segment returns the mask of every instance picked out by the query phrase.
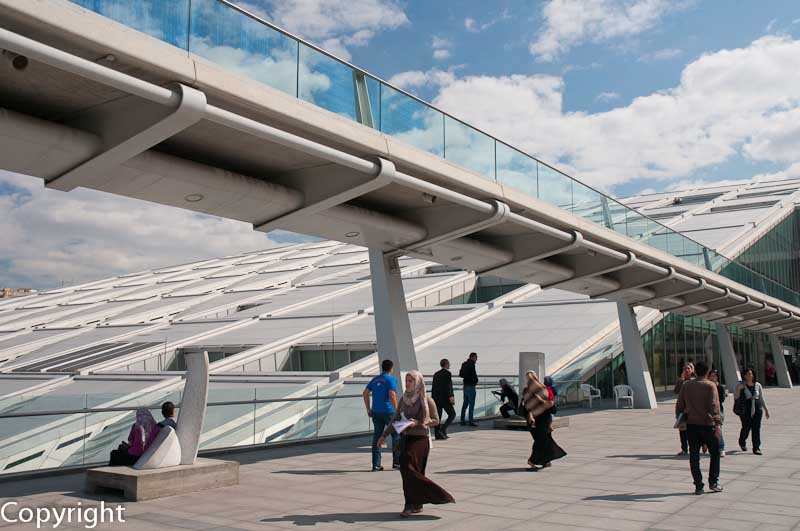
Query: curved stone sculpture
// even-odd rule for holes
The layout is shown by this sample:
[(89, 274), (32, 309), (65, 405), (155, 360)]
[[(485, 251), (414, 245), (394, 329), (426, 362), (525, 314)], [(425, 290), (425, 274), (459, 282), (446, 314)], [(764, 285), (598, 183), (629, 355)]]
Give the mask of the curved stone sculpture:
[(134, 469), (141, 470), (155, 469), (181, 465), (181, 449), (179, 440), (176, 432), (171, 426), (167, 426), (160, 429), (154, 441), (136, 462), (133, 466)]
[(207, 352), (185, 353), (185, 362), (187, 367), (186, 380), (177, 423), (177, 435), (180, 445), (181, 457), (180, 464), (185, 465), (195, 463), (206, 410), (209, 378), (209, 364)]

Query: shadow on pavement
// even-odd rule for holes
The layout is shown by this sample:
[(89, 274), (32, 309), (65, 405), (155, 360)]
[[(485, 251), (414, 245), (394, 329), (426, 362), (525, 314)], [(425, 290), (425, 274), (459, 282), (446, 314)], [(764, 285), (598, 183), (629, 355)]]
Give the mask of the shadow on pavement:
[(427, 521), (440, 520), (441, 518), (437, 516), (421, 514), (417, 514), (413, 515), (407, 519), (401, 519), (398, 512), (382, 512), (380, 513), (337, 513), (313, 515), (288, 515), (284, 517), (268, 518), (259, 521), (263, 523), (270, 523), (291, 522), (298, 526), (312, 526), (323, 523), (329, 523), (338, 522), (351, 524), (362, 523), (397, 521), (405, 521), (412, 523), (415, 521)]
[(678, 497), (689, 496), (694, 494), (686, 492), (688, 493), (676, 493), (654, 494), (638, 494), (630, 493), (626, 494), (604, 495), (592, 496), (583, 498), (584, 501), (613, 501), (628, 502), (651, 501), (659, 501), (659, 498)]
[(614, 455), (606, 456), (606, 458), (629, 458), (641, 460), (645, 461), (648, 460), (660, 460), (667, 459), (684, 460), (688, 460), (688, 455), (664, 454), (623, 454), (619, 455)]
[(334, 475), (354, 473), (363, 472), (367, 472), (370, 470), (367, 468), (361, 468), (363, 469), (339, 470), (282, 470), (272, 472), (275, 474), (307, 475), (313, 476), (316, 475)]
[(523, 466), (524, 467), (502, 468), (476, 468), (468, 469), (450, 470), (437, 472), (437, 474), (496, 474), (502, 473), (525, 472), (529, 472), (533, 470)]

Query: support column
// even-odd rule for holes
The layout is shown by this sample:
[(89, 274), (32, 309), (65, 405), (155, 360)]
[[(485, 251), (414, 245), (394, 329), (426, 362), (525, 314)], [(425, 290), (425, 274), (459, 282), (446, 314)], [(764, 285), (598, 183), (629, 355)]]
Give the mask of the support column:
[(657, 403), (651, 377), (644, 352), (641, 335), (633, 308), (623, 302), (618, 302), (617, 306), (621, 332), (623, 341), (624, 357), (628, 382), (634, 392), (634, 407), (641, 409), (656, 409)]
[(774, 364), (776, 369), (776, 374), (778, 386), (784, 388), (792, 388), (791, 379), (783, 352), (783, 348), (779, 338), (775, 335), (769, 335)]
[(389, 359), (394, 362), (394, 371), (398, 376), (408, 371), (418, 369), (416, 355), (408, 315), (399, 266), (396, 258), (389, 258), (379, 249), (370, 248), (369, 253), (376, 336), (380, 360)]
[(733, 346), (732, 339), (729, 330), (726, 325), (719, 323), (715, 324), (720, 347), (720, 358), (725, 382), (729, 392), (733, 392), (737, 383), (741, 381), (741, 374), (740, 370)]

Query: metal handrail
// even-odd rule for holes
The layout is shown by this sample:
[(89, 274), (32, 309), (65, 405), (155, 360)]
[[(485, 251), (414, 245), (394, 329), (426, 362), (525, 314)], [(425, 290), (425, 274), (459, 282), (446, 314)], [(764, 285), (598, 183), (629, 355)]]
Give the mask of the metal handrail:
[[(87, 408), (14, 413), (0, 414), (0, 419), (20, 418), (61, 415), (124, 412), (135, 411), (139, 409), (160, 409), (161, 404), (149, 405)], [(240, 400), (212, 402), (207, 404), (207, 407), (214, 407), (240, 405), (248, 405), (278, 403), (341, 399), (363, 398), (363, 394), (350, 394), (346, 395), (317, 396), (285, 398), (277, 399), (262, 399)], [(476, 387), (485, 389), (497, 387), (495, 386), (483, 386), (479, 385)], [(181, 405), (179, 402), (175, 407), (180, 410)]]

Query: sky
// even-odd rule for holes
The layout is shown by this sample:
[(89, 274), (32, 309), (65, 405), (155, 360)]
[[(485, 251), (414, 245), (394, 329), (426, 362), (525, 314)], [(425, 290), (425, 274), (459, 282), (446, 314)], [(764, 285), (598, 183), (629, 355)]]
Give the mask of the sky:
[[(766, 176), (773, 178), (800, 177), (800, 6), (796, 0), (745, 1), (717, 0), (546, 0), (542, 1), (404, 0), (239, 0), (238, 4), (507, 142), (554, 165), (583, 182), (619, 196)], [(44, 189), (39, 179), (0, 172), (0, 286), (46, 288), (177, 263), (252, 250), (304, 239), (288, 233), (258, 234), (245, 224), (82, 189), (67, 194)]]

